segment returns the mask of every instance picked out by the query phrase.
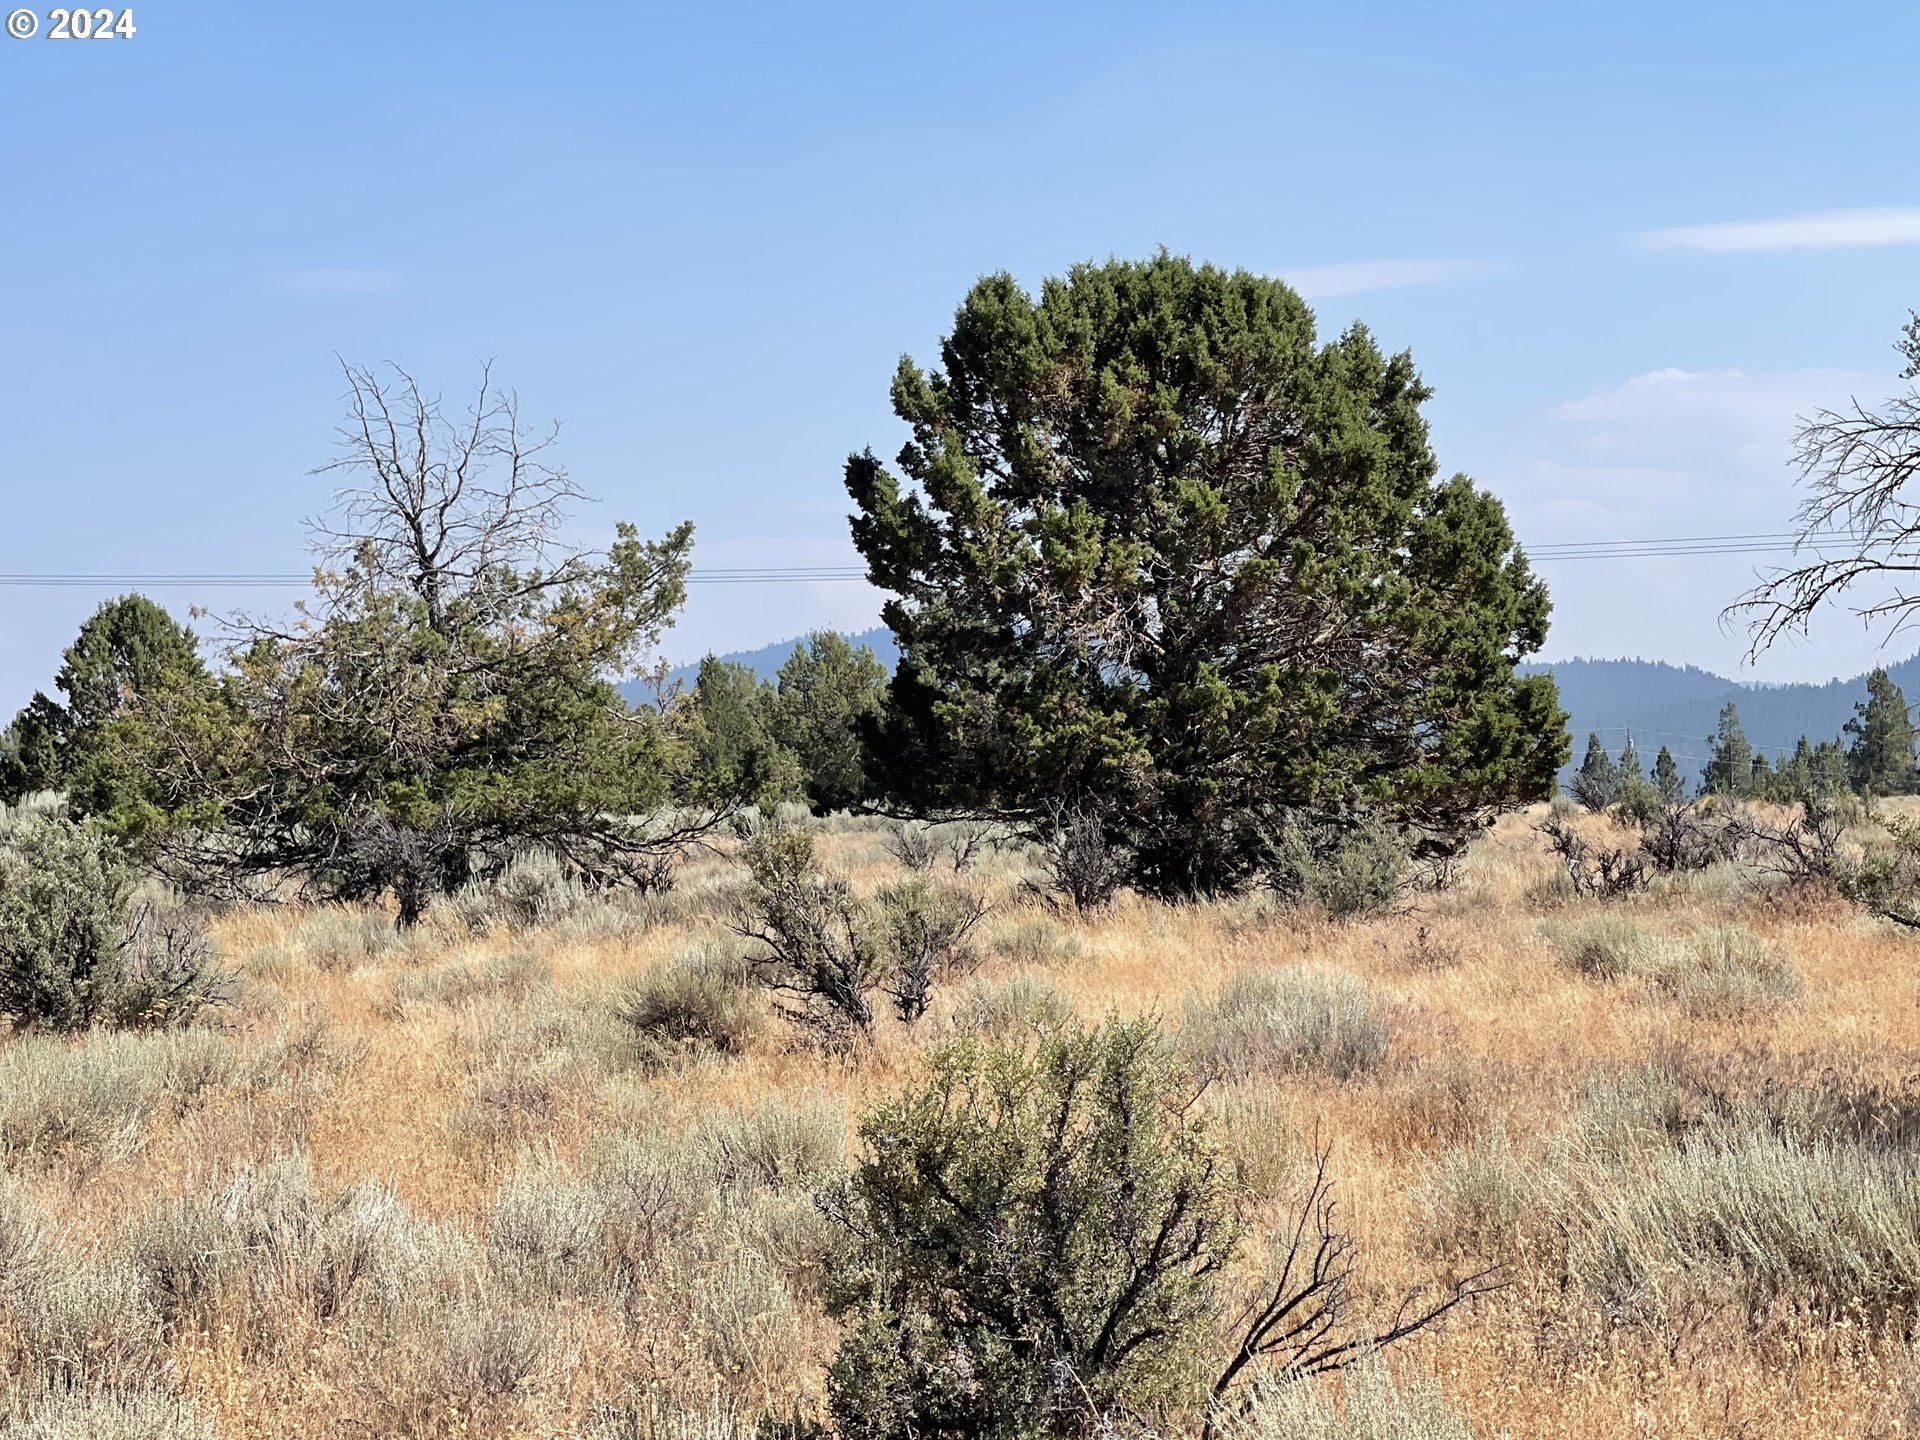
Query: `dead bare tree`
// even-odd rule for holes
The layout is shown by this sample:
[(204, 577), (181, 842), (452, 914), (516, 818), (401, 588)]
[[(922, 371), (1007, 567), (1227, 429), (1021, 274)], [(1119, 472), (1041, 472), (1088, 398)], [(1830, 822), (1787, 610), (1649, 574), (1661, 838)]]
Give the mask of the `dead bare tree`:
[(1557, 816), (1551, 816), (1535, 827), (1536, 832), (1545, 835), (1577, 894), (1585, 898), (1611, 899), (1646, 889), (1652, 880), (1646, 857), (1639, 849), (1600, 846), (1587, 839), (1575, 826)]
[(490, 362), (483, 365), (475, 396), (457, 420), (446, 415), (441, 397), (424, 392), (413, 375), (394, 364), (386, 376), (343, 360), (348, 416), (339, 429), (341, 454), (312, 473), (345, 477), (331, 514), (307, 521), (320, 557), (338, 567), (369, 570), (377, 581), (400, 584), (424, 602), (431, 629), (444, 630), (451, 598), (505, 569), (527, 572), (519, 582), (548, 590), (581, 580), (585, 556), (559, 544), (558, 533), (571, 505), (589, 499), (564, 470), (542, 459), (558, 437), (559, 422), (540, 432), (523, 425), (516, 393), (493, 387)]
[[(1800, 424), (1794, 457), (1805, 494), (1797, 510), (1795, 553), (1816, 558), (1774, 571), (1723, 613), (1723, 620), (1744, 622), (1750, 634), (1749, 659), (1784, 636), (1807, 633), (1814, 615), (1862, 586), (1882, 587), (1851, 609), (1867, 626), (1885, 624), (1889, 638), (1920, 617), (1920, 599), (1911, 577), (1920, 574), (1920, 502), (1908, 497), (1905, 486), (1920, 472), (1920, 387), (1912, 387), (1872, 411), (1855, 400), (1847, 411), (1822, 411)], [(1912, 317), (1897, 348), (1907, 361), (1901, 379), (1920, 378), (1920, 315)]]
[(543, 458), (555, 434), (526, 429), (513, 394), (495, 388), (487, 369), (463, 418), (455, 419), (406, 372), (343, 365), (349, 389), (340, 456), (320, 470), (343, 480), (328, 518), (313, 521), (316, 595), (290, 618), (230, 617), (227, 674), (216, 697), (187, 692), (147, 708), (126, 761), (163, 791), (174, 822), (154, 841), (165, 870), (197, 890), (227, 895), (294, 885), (304, 895), (357, 901), (394, 894), (403, 925), (474, 875), (500, 872), (520, 848), (545, 846), (595, 882), (658, 885), (662, 859), (697, 844), (738, 802), (705, 793), (692, 810), (664, 714), (630, 708), (613, 683), (653, 653), (684, 599), (692, 525), (645, 542), (624, 522), (605, 551), (569, 546), (561, 536), (568, 503), (584, 497), (564, 471)]
[(1203, 1440), (1210, 1440), (1229, 1394), (1252, 1366), (1267, 1365), (1290, 1377), (1304, 1378), (1341, 1369), (1362, 1354), (1377, 1351), (1434, 1325), (1455, 1308), (1505, 1287), (1497, 1266), (1454, 1281), (1436, 1299), (1424, 1300), (1420, 1291), (1408, 1292), (1383, 1324), (1367, 1324), (1356, 1317), (1353, 1291), (1356, 1241), (1339, 1228), (1329, 1172), (1330, 1146), (1316, 1148), (1314, 1171), (1291, 1228), (1276, 1237), (1276, 1270), (1246, 1301), (1230, 1326), (1238, 1342), (1211, 1390)]

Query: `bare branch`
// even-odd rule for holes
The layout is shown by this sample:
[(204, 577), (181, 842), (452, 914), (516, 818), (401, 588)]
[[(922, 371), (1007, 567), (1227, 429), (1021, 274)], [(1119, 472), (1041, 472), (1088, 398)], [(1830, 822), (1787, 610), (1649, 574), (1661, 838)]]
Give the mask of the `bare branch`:
[[(1796, 512), (1796, 553), (1807, 561), (1764, 574), (1757, 585), (1722, 613), (1723, 624), (1743, 623), (1750, 633), (1749, 660), (1788, 635), (1806, 635), (1815, 615), (1864, 584), (1886, 583), (1893, 593), (1852, 605), (1852, 612), (1867, 626), (1886, 625), (1889, 639), (1920, 617), (1920, 598), (1900, 578), (1920, 573), (1920, 504), (1908, 496), (1907, 485), (1920, 471), (1920, 389), (1911, 389), (1872, 412), (1855, 400), (1846, 412), (1822, 411), (1800, 424), (1793, 457), (1804, 493)], [(1917, 374), (1910, 362), (1904, 378)]]

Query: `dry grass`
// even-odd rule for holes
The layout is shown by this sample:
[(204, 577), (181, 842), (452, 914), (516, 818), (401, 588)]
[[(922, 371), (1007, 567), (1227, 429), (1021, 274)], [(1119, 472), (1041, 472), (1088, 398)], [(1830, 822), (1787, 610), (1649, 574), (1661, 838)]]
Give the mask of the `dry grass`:
[[(732, 1435), (816, 1402), (836, 1337), (819, 1306), (827, 1232), (809, 1196), (842, 1161), (860, 1111), (943, 1033), (1059, 1014), (1152, 1013), (1218, 1065), (1220, 1131), (1252, 1193), (1278, 1218), (1312, 1136), (1332, 1143), (1344, 1214), (1363, 1244), (1365, 1290), (1382, 1294), (1499, 1260), (1514, 1283), (1338, 1398), (1337, 1385), (1270, 1402), (1243, 1428), (1274, 1434), (1877, 1438), (1916, 1431), (1916, 1368), (1906, 1343), (1920, 1303), (1920, 1016), (1916, 941), (1830, 906), (1784, 903), (1735, 873), (1666, 888), (1606, 913), (1558, 894), (1539, 838), (1516, 816), (1474, 850), (1459, 886), (1390, 917), (1341, 925), (1245, 903), (1167, 909), (1124, 896), (1109, 914), (1071, 922), (1016, 904), (1028, 858), (999, 851), (966, 873), (997, 905), (980, 934), (981, 966), (912, 1027), (883, 1022), (869, 1050), (824, 1054), (740, 1007), (724, 923), (737, 869), (718, 856), (685, 867), (672, 894), (613, 906), (522, 874), (513, 914), (496, 922), (472, 895), (400, 943), (377, 915), (256, 911), (226, 916), (216, 934), (224, 957), (255, 983), (223, 1028), (171, 1036), (0, 1040), (0, 1415), (36, 1417), (21, 1434), (227, 1437)], [(882, 830), (851, 827), (822, 836), (822, 854), (865, 894), (903, 877)]]

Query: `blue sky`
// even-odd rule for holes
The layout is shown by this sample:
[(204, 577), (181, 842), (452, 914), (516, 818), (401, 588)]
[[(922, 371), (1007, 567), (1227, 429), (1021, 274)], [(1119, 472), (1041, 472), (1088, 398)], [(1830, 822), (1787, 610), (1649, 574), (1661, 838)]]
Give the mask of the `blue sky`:
[[(130, 41), (0, 41), (0, 275), (0, 572), (300, 571), (303, 516), (319, 509), (342, 385), (334, 358), (400, 362), (451, 395), (491, 356), (530, 414), (564, 419), (560, 457), (600, 503), (583, 524), (696, 522), (702, 565), (807, 564), (849, 560), (838, 469), (849, 449), (898, 446), (885, 386), (900, 351), (927, 357), (969, 282), (998, 268), (1031, 282), (1083, 258), (1173, 251), (1296, 278), (1330, 333), (1356, 317), (1414, 355), (1439, 393), (1430, 409), (1442, 462), (1496, 489), (1529, 542), (1780, 530), (1793, 505), (1784, 455), (1796, 413), (1897, 387), (1891, 341), (1920, 292), (1920, 190), (1909, 57), (1920, 47), (1920, 7), (1767, 5), (901, 6), (136, 4)], [(1638, 654), (1732, 669), (1743, 647), (1716, 624), (1754, 560), (1550, 564), (1557, 613), (1549, 654)], [(878, 599), (855, 584), (698, 589), (667, 653), (750, 647), (818, 624), (870, 624)], [(76, 625), (101, 597), (81, 590), (0, 589), (0, 711), (46, 683)], [(1871, 663), (1876, 642), (1842, 619), (1747, 674), (1820, 679)], [(165, 604), (282, 606), (287, 596), (163, 591)]]

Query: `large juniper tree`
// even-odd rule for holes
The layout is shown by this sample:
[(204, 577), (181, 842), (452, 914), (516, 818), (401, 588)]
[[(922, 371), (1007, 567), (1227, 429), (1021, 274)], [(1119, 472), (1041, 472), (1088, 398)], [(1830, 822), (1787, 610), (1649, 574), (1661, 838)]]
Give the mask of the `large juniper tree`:
[(1228, 891), (1254, 875), (1283, 814), (1338, 818), (1371, 808), (1450, 846), (1501, 808), (1547, 796), (1568, 746), (1551, 678), (1515, 673), (1545, 638), (1549, 600), (1515, 544), (1500, 503), (1462, 476), (1441, 478), (1420, 408), (1429, 393), (1407, 354), (1388, 355), (1359, 327), (1322, 346), (1301, 297), (1278, 280), (1160, 257), (1079, 267), (1029, 296), (1006, 274), (981, 279), (961, 304), (935, 372), (903, 359), (891, 387), (894, 409), (913, 431), (893, 471), (868, 451), (847, 463), (854, 533), (903, 654), (874, 743), (878, 776), (897, 800), (1018, 817), (1096, 810), (1110, 838), (1131, 854), (1134, 883), (1163, 895)]

